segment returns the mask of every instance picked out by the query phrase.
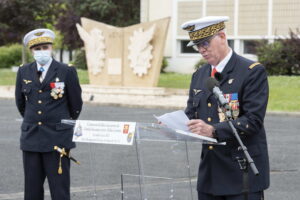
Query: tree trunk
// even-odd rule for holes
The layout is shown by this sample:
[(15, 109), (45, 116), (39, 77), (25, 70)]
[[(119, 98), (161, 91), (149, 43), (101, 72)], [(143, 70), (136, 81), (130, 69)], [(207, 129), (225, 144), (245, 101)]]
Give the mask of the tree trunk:
[(60, 62), (63, 62), (63, 48), (61, 48), (60, 51)]
[(23, 64), (27, 63), (26, 50), (26, 48), (23, 44), (22, 47), (22, 64)]
[(73, 58), (72, 51), (72, 49), (69, 49), (69, 62), (71, 62)]

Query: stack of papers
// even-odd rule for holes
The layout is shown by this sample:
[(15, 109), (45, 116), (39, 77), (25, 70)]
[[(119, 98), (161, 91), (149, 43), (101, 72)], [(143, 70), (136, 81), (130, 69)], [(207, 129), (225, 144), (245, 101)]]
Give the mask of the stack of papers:
[(187, 124), (189, 120), (189, 119), (184, 112), (185, 111), (179, 110), (177, 111), (176, 111), (159, 116), (154, 116), (157, 120), (168, 127), (168, 128), (173, 129), (176, 133), (199, 139), (203, 141), (214, 143), (218, 143), (216, 139), (196, 134), (189, 131)]

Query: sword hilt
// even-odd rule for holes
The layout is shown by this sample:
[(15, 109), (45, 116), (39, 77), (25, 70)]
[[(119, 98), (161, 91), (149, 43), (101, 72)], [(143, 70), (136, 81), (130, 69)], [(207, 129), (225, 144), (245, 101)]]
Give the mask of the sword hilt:
[(61, 154), (61, 155), (65, 156), (77, 164), (80, 165), (80, 162), (78, 161), (67, 153), (64, 148), (61, 148), (57, 146), (54, 146), (54, 150), (55, 150)]

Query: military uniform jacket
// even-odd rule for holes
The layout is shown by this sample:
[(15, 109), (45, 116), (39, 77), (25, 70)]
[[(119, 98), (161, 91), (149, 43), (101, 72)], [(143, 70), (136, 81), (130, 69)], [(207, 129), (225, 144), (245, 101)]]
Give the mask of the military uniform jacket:
[[(42, 83), (38, 79), (36, 62), (31, 63), (19, 68), (16, 81), (15, 98), (17, 107), (23, 118), (23, 122), (21, 126), (21, 131), (20, 146), (22, 150), (36, 152), (52, 152), (55, 145), (69, 149), (75, 147), (75, 143), (72, 143), (73, 127), (69, 125), (61, 123), (61, 119), (78, 119), (82, 106), (81, 89), (75, 67), (69, 67), (66, 65), (58, 62), (54, 60), (54, 58)], [(50, 94), (52, 90), (49, 84), (57, 83), (59, 82), (65, 84), (63, 97), (55, 99)]]
[[(233, 52), (232, 56), (222, 72), (222, 78), (220, 82), (220, 88), (224, 94), (234, 94), (238, 96), (239, 109), (239, 113), (233, 124), (237, 130), (244, 144), (245, 144), (259, 171), (259, 176), (255, 176), (249, 167), (249, 180), (250, 192), (255, 192), (265, 190), (269, 185), (269, 163), (266, 138), (265, 130), (263, 125), (268, 99), (268, 86), (267, 75), (264, 67), (260, 64), (256, 65), (251, 61), (240, 56)], [(227, 146), (203, 144), (199, 169), (197, 187), (198, 191), (215, 195), (226, 195), (241, 194), (243, 187), (243, 174), (235, 157), (245, 158), (243, 152), (239, 150), (239, 146), (227, 122), (220, 122), (217, 100), (213, 94), (206, 88), (206, 81), (211, 72), (211, 66), (207, 63), (193, 74), (189, 94), (186, 111), (187, 116), (191, 119), (200, 119), (215, 127), (219, 142), (226, 142)]]

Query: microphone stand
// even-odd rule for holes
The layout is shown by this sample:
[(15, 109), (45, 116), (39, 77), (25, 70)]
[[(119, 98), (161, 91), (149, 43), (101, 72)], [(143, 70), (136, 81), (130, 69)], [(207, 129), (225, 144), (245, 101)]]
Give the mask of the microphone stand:
[(243, 187), (244, 199), (247, 200), (248, 200), (249, 186), (249, 175), (248, 171), (249, 165), (255, 176), (259, 175), (259, 172), (253, 160), (248, 152), (247, 148), (243, 143), (235, 127), (234, 127), (232, 122), (233, 118), (232, 112), (228, 104), (227, 104), (220, 107), (224, 108), (222, 110), (225, 116), (225, 119), (229, 125), (232, 130), (232, 132), (234, 135), (240, 146), (239, 146), (238, 150), (240, 151), (242, 150), (245, 156), (245, 158), (236, 157), (236, 161), (237, 161), (240, 167), (240, 168), (243, 172)]

